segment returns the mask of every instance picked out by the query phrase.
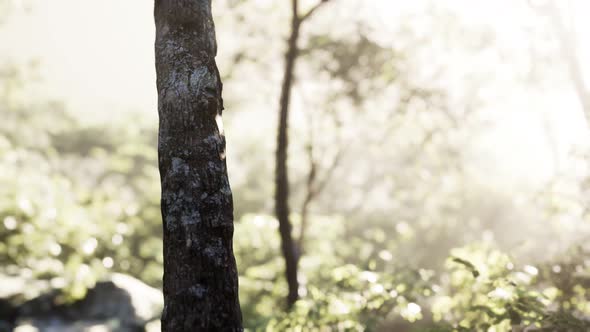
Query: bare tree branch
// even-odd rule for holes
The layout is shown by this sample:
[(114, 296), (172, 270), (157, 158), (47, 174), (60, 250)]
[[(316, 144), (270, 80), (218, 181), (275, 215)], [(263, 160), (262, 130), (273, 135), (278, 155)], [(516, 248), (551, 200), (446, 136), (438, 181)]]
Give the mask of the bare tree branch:
[[(310, 115), (310, 124), (309, 141), (307, 149), (308, 160), (310, 165), (306, 183), (306, 194), (301, 207), (301, 223), (299, 236), (297, 240), (298, 244), (299, 254), (301, 256), (304, 250), (303, 245), (308, 222), (309, 207), (312, 202), (324, 189), (329, 182), (334, 172), (338, 167), (344, 153), (345, 147), (349, 145), (337, 144), (339, 148), (335, 156), (322, 177), (319, 181), (317, 177), (319, 161), (314, 157), (313, 140), (313, 122), (312, 115)], [(336, 126), (339, 128), (338, 119), (335, 117)]]
[(320, 0), (320, 2), (319, 2), (310, 9), (307, 13), (302, 16), (299, 17), (299, 21), (300, 23), (306, 20), (312, 16), (317, 9), (318, 9), (324, 4), (330, 1), (331, 0)]

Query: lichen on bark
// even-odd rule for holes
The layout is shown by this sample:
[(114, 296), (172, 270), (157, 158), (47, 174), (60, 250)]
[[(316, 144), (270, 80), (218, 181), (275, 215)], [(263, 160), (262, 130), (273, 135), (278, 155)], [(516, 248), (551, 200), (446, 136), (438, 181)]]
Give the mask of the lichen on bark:
[(232, 246), (233, 228), (233, 205), (225, 158), (225, 139), (219, 123), (223, 105), (221, 93), (222, 85), (215, 61), (216, 45), (210, 0), (155, 0), (156, 41), (155, 45), (159, 120), (159, 136), (158, 147), (162, 194), (161, 204), (164, 236), (164, 288), (165, 308), (162, 314), (162, 331), (242, 331), (242, 321), (238, 297), (238, 275)]

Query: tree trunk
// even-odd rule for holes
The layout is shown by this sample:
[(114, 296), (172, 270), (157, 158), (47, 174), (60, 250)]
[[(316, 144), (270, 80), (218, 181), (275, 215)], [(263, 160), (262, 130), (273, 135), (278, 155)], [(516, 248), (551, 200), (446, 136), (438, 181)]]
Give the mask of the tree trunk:
[(562, 17), (559, 6), (552, 0), (539, 5), (532, 4), (533, 8), (545, 15), (549, 17), (560, 46), (562, 55), (566, 62), (568, 72), (583, 111), (586, 123), (586, 127), (590, 129), (590, 88), (586, 83), (583, 76), (582, 63), (579, 57), (579, 51), (573, 31), (569, 31), (567, 26)]
[(562, 53), (567, 65), (570, 77), (584, 113), (587, 127), (590, 128), (590, 90), (584, 81), (582, 65), (579, 56), (579, 51), (571, 32), (568, 31), (559, 11), (559, 8), (552, 2), (550, 2), (551, 8), (549, 11), (560, 45)]
[(289, 309), (298, 300), (298, 290), (299, 286), (297, 277), (298, 261), (295, 244), (292, 235), (292, 227), (289, 217), (289, 189), (287, 160), (288, 148), (288, 119), (291, 89), (293, 84), (295, 63), (298, 55), (298, 42), (300, 23), (297, 13), (297, 0), (292, 0), (293, 8), (291, 30), (290, 36), (288, 42), (288, 47), (285, 57), (285, 67), (279, 105), (279, 116), (276, 157), (276, 181), (275, 204), (276, 214), (279, 224), (279, 230), (281, 238), (281, 247), (286, 266), (286, 277), (288, 285), (287, 305)]
[(211, 13), (211, 0), (155, 0), (156, 41), (155, 45), (159, 120), (159, 138), (158, 147), (162, 194), (161, 201), (164, 241), (164, 275), (163, 286), (165, 306), (162, 315), (162, 331), (176, 332), (183, 331), (242, 331), (242, 320), (238, 297), (238, 276), (232, 245), (233, 229), (233, 206), (232, 195), (228, 180), (225, 157), (225, 140), (221, 123), (222, 101), (222, 85), (215, 61), (216, 45), (214, 26)]

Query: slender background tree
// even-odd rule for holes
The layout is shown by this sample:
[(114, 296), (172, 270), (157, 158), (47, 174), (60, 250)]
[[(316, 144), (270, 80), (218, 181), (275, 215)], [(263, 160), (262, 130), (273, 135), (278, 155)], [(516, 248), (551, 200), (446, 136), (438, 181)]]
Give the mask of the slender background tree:
[(281, 238), (281, 247), (285, 262), (288, 287), (287, 306), (290, 307), (297, 301), (299, 284), (297, 275), (299, 254), (298, 249), (292, 234), (292, 224), (289, 219), (290, 210), (289, 205), (288, 155), (288, 126), (290, 99), (295, 78), (295, 67), (299, 53), (299, 43), (301, 25), (323, 4), (330, 0), (321, 0), (303, 15), (299, 15), (299, 0), (292, 0), (292, 11), (291, 28), (285, 58), (285, 66), (279, 104), (279, 120), (277, 134), (276, 165), (275, 177), (275, 211), (279, 224), (279, 230)]

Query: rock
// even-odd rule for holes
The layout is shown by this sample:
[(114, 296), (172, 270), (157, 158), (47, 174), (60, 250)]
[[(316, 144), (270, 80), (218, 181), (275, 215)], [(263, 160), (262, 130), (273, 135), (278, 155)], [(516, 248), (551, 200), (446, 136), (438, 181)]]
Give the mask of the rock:
[(161, 332), (161, 322), (160, 320), (156, 320), (146, 324), (145, 328), (145, 332)]
[(27, 324), (26, 323), (16, 327), (14, 330), (14, 332), (38, 332), (39, 330), (35, 327), (33, 325)]
[(9, 323), (17, 322), (15, 331), (22, 332), (30, 331), (41, 332), (88, 332), (137, 332), (146, 330), (146, 325), (151, 322), (150, 326), (157, 324), (163, 305), (163, 297), (160, 291), (130, 276), (122, 274), (112, 274), (107, 281), (98, 282), (93, 288), (89, 289), (85, 297), (79, 301), (67, 305), (57, 304), (60, 293), (54, 290), (48, 292), (22, 304), (16, 310), (16, 314)]
[(121, 327), (116, 321), (100, 322), (84, 321), (76, 322), (56, 320), (37, 320), (35, 321), (23, 322), (13, 330), (16, 332), (91, 332), (110, 332), (114, 331), (121, 332), (142, 332), (145, 330), (141, 328), (127, 328)]
[(136, 320), (141, 322), (144, 324), (155, 319), (159, 319), (163, 308), (163, 295), (161, 291), (155, 288), (151, 287), (139, 280), (130, 276), (122, 274), (114, 274), (112, 277), (112, 281), (117, 288), (125, 290), (130, 295), (132, 304), (135, 309), (134, 315)]
[(0, 274), (0, 332), (8, 331), (12, 331), (16, 320), (19, 314), (19, 309), (21, 305), (27, 301), (51, 290), (49, 282), (40, 280), (34, 280), (25, 275), (12, 275)]

